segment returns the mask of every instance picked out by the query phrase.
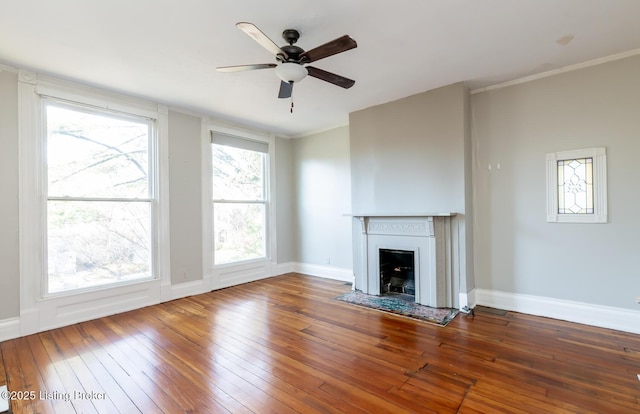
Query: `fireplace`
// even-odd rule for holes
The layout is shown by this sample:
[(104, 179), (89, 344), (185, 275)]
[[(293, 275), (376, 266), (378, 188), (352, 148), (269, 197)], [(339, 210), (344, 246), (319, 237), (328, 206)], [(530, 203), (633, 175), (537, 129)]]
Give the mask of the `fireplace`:
[(354, 215), (353, 239), (354, 253), (354, 288), (371, 295), (403, 294), (412, 295), (415, 302), (434, 307), (457, 307), (458, 269), (456, 262), (458, 257), (457, 232), (452, 225), (452, 213), (444, 215), (406, 216)]
[(415, 271), (414, 252), (412, 251), (385, 249), (380, 249), (379, 253), (380, 283), (380, 295), (398, 295), (398, 294), (415, 297)]

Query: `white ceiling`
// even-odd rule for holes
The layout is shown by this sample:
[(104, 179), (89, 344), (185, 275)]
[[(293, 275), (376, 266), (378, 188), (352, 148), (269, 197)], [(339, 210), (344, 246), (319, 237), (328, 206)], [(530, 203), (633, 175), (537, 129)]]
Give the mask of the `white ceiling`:
[[(147, 98), (178, 107), (264, 129), (286, 136), (297, 136), (346, 124), (350, 112), (460, 81), (476, 88), (640, 48), (640, 1), (634, 0), (205, 0), (4, 0), (0, 9), (0, 63), (51, 74)], [(279, 45), (285, 44), (280, 32), (290, 27), (302, 32), (297, 45), (307, 50), (348, 33), (358, 42), (358, 48), (315, 62), (314, 66), (357, 80), (348, 91), (311, 77), (294, 86), (295, 111), (289, 114), (289, 99), (277, 99), (279, 80), (272, 69), (232, 73), (217, 73), (216, 66), (274, 62), (273, 56), (234, 26), (239, 20), (252, 22)]]

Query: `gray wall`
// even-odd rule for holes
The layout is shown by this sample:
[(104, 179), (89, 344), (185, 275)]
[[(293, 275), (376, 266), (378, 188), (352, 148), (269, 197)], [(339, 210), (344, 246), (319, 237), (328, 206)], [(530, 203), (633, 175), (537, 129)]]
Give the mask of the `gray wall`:
[(474, 263), (475, 258), (474, 241), (474, 202), (473, 171), (473, 149), (471, 125), (471, 102), (469, 93), (465, 90), (463, 103), (465, 115), (464, 118), (464, 170), (465, 193), (465, 214), (457, 218), (460, 225), (460, 238), (464, 240), (464, 244), (460, 259), (462, 272), (460, 279), (460, 291), (469, 293), (475, 286)]
[(201, 160), (201, 119), (197, 117), (170, 111), (168, 120), (169, 136), (169, 175), (170, 197), (170, 234), (171, 256), (171, 280), (173, 284), (202, 279), (203, 275), (202, 236), (202, 183)]
[[(472, 95), (472, 127), (476, 159), (474, 166), (476, 225), (475, 229), (476, 283), (478, 288), (541, 296), (638, 310), (633, 298), (640, 295), (640, 260), (638, 237), (640, 233), (640, 217), (637, 213), (640, 197), (638, 189), (638, 158), (640, 144), (640, 56), (629, 58), (505, 88)], [(546, 223), (546, 185), (545, 154), (555, 152), (597, 146), (607, 146), (609, 224)]]
[(294, 233), (294, 219), (295, 207), (293, 191), (293, 161), (292, 144), (289, 139), (280, 138), (276, 138), (275, 145), (276, 171), (275, 170), (276, 181), (275, 185), (276, 189), (276, 197), (275, 201), (276, 209), (276, 219), (277, 223), (276, 227), (277, 239), (277, 263), (286, 263), (296, 261), (295, 256)]
[(0, 193), (2, 202), (0, 204), (0, 320), (19, 316), (20, 281), (19, 276), (19, 234), (18, 211), (18, 138), (17, 85), (17, 74), (4, 71), (0, 71)]
[(296, 208), (295, 223), (296, 262), (352, 269), (352, 261), (351, 218), (344, 215), (351, 212), (351, 194), (349, 143), (349, 130), (346, 126), (292, 140), (293, 156), (294, 195)]
[(463, 84), (459, 83), (362, 110), (350, 114), (350, 138), (352, 193), (352, 204), (354, 213), (422, 213), (465, 212), (465, 132), (464, 128), (465, 108), (464, 102), (467, 91)]

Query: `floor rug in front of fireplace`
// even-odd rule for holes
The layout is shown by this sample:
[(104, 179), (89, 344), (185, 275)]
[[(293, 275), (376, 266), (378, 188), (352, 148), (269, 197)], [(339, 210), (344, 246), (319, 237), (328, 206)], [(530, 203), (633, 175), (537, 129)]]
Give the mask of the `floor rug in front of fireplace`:
[(411, 318), (429, 322), (442, 326), (446, 326), (457, 314), (459, 310), (448, 308), (435, 308), (415, 303), (406, 299), (406, 295), (387, 295), (381, 296), (369, 295), (357, 290), (353, 290), (337, 297), (333, 299), (348, 303), (386, 312)]

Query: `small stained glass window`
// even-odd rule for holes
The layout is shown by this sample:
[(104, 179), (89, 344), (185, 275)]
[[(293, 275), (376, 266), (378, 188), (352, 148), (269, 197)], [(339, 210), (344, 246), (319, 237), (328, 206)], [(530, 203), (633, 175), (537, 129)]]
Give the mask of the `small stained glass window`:
[(547, 154), (547, 222), (584, 223), (607, 223), (607, 204), (606, 151), (604, 147), (578, 149)]
[(558, 214), (594, 214), (593, 197), (593, 158), (581, 158), (577, 159), (558, 160)]

